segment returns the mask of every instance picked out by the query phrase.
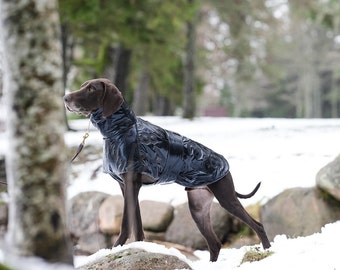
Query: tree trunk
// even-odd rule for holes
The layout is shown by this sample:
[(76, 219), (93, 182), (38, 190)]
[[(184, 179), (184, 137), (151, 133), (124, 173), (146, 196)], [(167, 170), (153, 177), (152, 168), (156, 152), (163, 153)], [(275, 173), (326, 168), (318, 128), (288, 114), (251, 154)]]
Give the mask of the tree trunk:
[(56, 0), (1, 0), (1, 29), (4, 46), (5, 57), (4, 62), (4, 90), (7, 100), (9, 115), (8, 123), (9, 139), (8, 154), (6, 158), (8, 178), (8, 190), (10, 199), (8, 231), (6, 239), (5, 251), (9, 256), (3, 256), (8, 259), (14, 256), (38, 256), (50, 262), (63, 262), (72, 265), (72, 251), (66, 219), (65, 194), (66, 177), (65, 154), (63, 115), (63, 106), (60, 94), (62, 90), (62, 73), (61, 50), (59, 39), (59, 19)]
[(307, 35), (302, 35), (304, 36), (300, 37), (302, 50), (301, 49), (300, 70), (299, 87), (303, 94), (304, 104), (304, 118), (319, 118), (322, 116), (321, 113), (322, 102), (321, 101), (321, 89), (320, 76), (318, 70), (318, 56), (316, 53), (317, 49), (322, 50), (313, 38)]
[[(186, 53), (184, 63), (184, 88), (183, 111), (183, 117), (191, 119), (195, 116), (196, 106), (195, 83), (195, 53), (196, 31), (196, 15), (194, 18), (187, 22), (187, 36)], [(194, 4), (195, 0), (188, 0), (190, 4)]]
[(134, 112), (138, 115), (145, 115), (147, 111), (148, 107), (148, 90), (150, 86), (150, 77), (147, 70), (142, 70), (140, 76), (137, 88), (134, 92), (133, 104), (133, 108)]
[(3, 65), (2, 61), (3, 63), (3, 58), (2, 47), (1, 40), (0, 42), (0, 100), (1, 100), (3, 93)]
[(338, 78), (335, 78), (335, 72), (333, 72), (332, 79), (331, 97), (330, 101), (331, 107), (331, 117), (334, 118), (338, 118), (339, 116), (338, 105), (339, 107), (339, 87), (337, 83)]
[(132, 52), (130, 49), (126, 49), (122, 44), (115, 50), (116, 55), (115, 58), (115, 76), (113, 81), (114, 83), (123, 94), (124, 95), (125, 95), (127, 86), (127, 80), (129, 73), (130, 65), (130, 61)]
[[(62, 75), (63, 88), (61, 92), (61, 97), (65, 95), (65, 92), (67, 87), (67, 83), (68, 75), (70, 68), (70, 63), (72, 59), (73, 50), (73, 46), (69, 46), (68, 43), (69, 36), (67, 24), (66, 23), (61, 25), (61, 34), (62, 54), (62, 63), (63, 77)], [(67, 117), (66, 110), (64, 110), (64, 121), (66, 128), (66, 130), (72, 130), (69, 125)]]
[(105, 78), (112, 80), (114, 80), (115, 76), (116, 60), (115, 62), (116, 52), (116, 48), (115, 48), (111, 45), (107, 45), (105, 49), (106, 51), (105, 56), (106, 54), (107, 59), (106, 60), (108, 64), (104, 67), (103, 76)]

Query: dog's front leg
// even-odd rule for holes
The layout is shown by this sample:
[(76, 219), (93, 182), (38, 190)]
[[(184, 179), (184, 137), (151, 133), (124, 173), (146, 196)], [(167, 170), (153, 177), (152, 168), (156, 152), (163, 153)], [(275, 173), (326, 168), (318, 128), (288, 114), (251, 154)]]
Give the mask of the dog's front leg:
[(141, 218), (139, 205), (138, 198), (139, 191), (142, 184), (140, 180), (141, 176), (138, 174), (132, 173), (128, 173), (123, 176), (124, 183), (120, 184), (122, 191), (124, 199), (124, 204), (123, 215), (120, 233), (114, 245), (114, 246), (123, 245), (131, 235), (132, 229), (137, 241), (143, 241), (144, 237)]

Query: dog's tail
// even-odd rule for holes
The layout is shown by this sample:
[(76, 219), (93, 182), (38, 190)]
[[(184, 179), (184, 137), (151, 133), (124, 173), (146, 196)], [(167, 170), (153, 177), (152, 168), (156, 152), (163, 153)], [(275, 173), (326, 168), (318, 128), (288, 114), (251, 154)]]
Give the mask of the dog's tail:
[(237, 191), (236, 193), (237, 197), (242, 199), (246, 199), (252, 197), (258, 190), (261, 184), (261, 182), (259, 182), (256, 186), (254, 190), (250, 193), (245, 195), (241, 194), (240, 195)]

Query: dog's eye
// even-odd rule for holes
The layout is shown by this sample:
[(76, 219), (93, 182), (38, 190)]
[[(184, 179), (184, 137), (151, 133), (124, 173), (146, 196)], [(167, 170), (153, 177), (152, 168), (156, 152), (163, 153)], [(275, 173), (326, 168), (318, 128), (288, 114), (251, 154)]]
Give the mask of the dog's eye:
[(91, 86), (90, 85), (87, 89), (88, 92), (93, 92), (94, 90), (95, 89)]

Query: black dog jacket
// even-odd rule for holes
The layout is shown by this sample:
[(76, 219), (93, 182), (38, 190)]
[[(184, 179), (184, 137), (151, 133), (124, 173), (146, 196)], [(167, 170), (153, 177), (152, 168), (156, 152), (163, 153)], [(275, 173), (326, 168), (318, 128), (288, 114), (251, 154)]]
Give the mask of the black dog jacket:
[(226, 159), (203, 145), (178, 134), (164, 129), (135, 116), (133, 112), (124, 102), (120, 109), (115, 113), (106, 118), (102, 117), (102, 109), (100, 108), (91, 114), (91, 121), (96, 128), (100, 130), (104, 138), (104, 155), (103, 162), (104, 172), (110, 174), (113, 178), (122, 183), (124, 181), (119, 175), (129, 172), (135, 172), (145, 174), (156, 180), (153, 184), (177, 183), (183, 186), (190, 188), (209, 185), (221, 179), (228, 173), (229, 165)]

